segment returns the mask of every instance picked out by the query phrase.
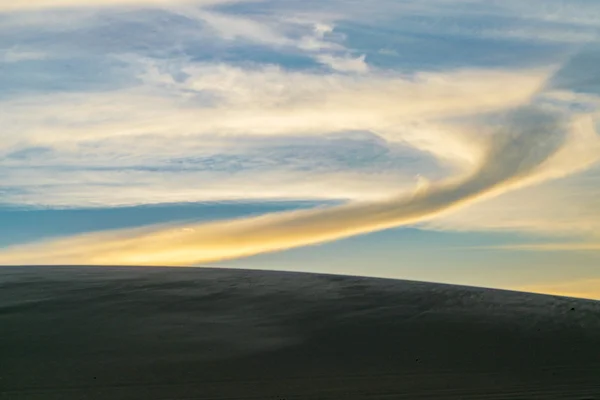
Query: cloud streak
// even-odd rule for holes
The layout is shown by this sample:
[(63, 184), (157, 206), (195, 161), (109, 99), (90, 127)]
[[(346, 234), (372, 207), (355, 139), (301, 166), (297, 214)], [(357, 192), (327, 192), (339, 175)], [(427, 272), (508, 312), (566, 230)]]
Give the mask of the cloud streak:
[(15, 63), (23, 61), (42, 60), (47, 57), (47, 54), (41, 52), (27, 51), (23, 51), (18, 48), (12, 48), (0, 52), (0, 62), (7, 63)]
[(485, 156), (479, 165), (468, 175), (423, 187), (412, 193), (383, 201), (367, 203), (352, 203), (342, 206), (282, 213), (252, 218), (203, 224), (191, 224), (169, 227), (153, 227), (85, 235), (37, 245), (8, 249), (0, 254), (0, 264), (117, 264), (148, 265), (191, 265), (225, 260), (316, 244), (427, 220), (487, 197), (509, 191), (522, 186), (565, 175), (584, 168), (596, 159), (565, 158), (565, 154), (572, 154), (569, 149), (580, 144), (572, 141), (581, 137), (579, 131), (594, 129), (590, 120), (568, 122), (559, 115), (530, 107), (524, 107), (510, 112), (504, 120), (500, 132), (495, 132), (484, 142)]
[(223, 3), (230, 3), (241, 2), (245, 0), (29, 0), (25, 1), (2, 1), (0, 4), (0, 12), (35, 11), (39, 11), (49, 9), (72, 8), (72, 9), (81, 8), (121, 7), (134, 6), (167, 6), (175, 4), (186, 4), (213, 5)]
[[(400, 145), (426, 154), (455, 175), (430, 182), (422, 178), (414, 190), (404, 192), (399, 182), (397, 195), (380, 199), (361, 197), (345, 205), (274, 214), (236, 220), (148, 227), (91, 234), (7, 249), (0, 252), (0, 264), (94, 264), (193, 265), (318, 244), (393, 227), (433, 221), (486, 199), (584, 170), (600, 158), (600, 147), (594, 119), (599, 116), (579, 110), (566, 111), (539, 95), (541, 90), (573, 94), (578, 83), (570, 78), (583, 76), (583, 84), (596, 79), (581, 60), (575, 59), (576, 66), (584, 66), (583, 74), (569, 63), (555, 75), (562, 79), (547, 79), (545, 71), (485, 71), (473, 69), (441, 73), (400, 74), (372, 67), (367, 59), (331, 40), (333, 25), (315, 25), (312, 33), (306, 36), (306, 23), (281, 26), (282, 19), (265, 20), (259, 13), (246, 18), (158, 0), (111, 0), (82, 3), (69, 0), (35, 0), (20, 6), (0, 5), (0, 12), (108, 6), (163, 6), (192, 20), (200, 21), (222, 39), (250, 41), (281, 50), (293, 49), (337, 72), (324, 75), (313, 65), (308, 72), (291, 72), (280, 67), (247, 65), (237, 67), (219, 62), (191, 62), (185, 57), (159, 61), (134, 56), (116, 56), (130, 67), (144, 70), (124, 89), (115, 92), (43, 95), (33, 99), (23, 94), (1, 104), (2, 131), (0, 135), (0, 167), (6, 166), (16, 181), (17, 172), (31, 172), (31, 154), (48, 161), (52, 154), (76, 154), (92, 148), (99, 165), (111, 165), (115, 159), (125, 165), (141, 153), (181, 159), (201, 151), (219, 153), (219, 140), (234, 143), (241, 138), (289, 139), (294, 137), (315, 138), (328, 134), (368, 131), (387, 145)], [(152, 202), (141, 189), (137, 197), (140, 203)], [(28, 56), (11, 54), (14, 62), (25, 61)], [(60, 179), (44, 177), (49, 186)], [(194, 5), (209, 5), (214, 1), (198, 1)]]
[(526, 244), (511, 245), (503, 246), (498, 246), (494, 248), (508, 250), (538, 251), (578, 251), (600, 251), (600, 242), (598, 243), (548, 243)]
[[(286, 147), (297, 156), (299, 139), (327, 153), (327, 137), (332, 135), (371, 147), (364, 137), (388, 153), (403, 148), (408, 157), (421, 159), (421, 165), (441, 163), (452, 172), (469, 170), (484, 156), (478, 133), (454, 127), (441, 120), (501, 110), (526, 102), (544, 82), (544, 73), (536, 70), (515, 71), (477, 70), (416, 74), (412, 76), (375, 72), (359, 77), (333, 73), (324, 76), (309, 72), (291, 72), (275, 67), (245, 69), (228, 65), (184, 63), (176, 70), (188, 78), (183, 81), (176, 81), (159, 62), (134, 64), (141, 70), (142, 86), (120, 91), (97, 93), (92, 97), (81, 94), (60, 94), (17, 98), (0, 103), (0, 118), (4, 129), (0, 134), (0, 166), (11, 169), (2, 179), (4, 187), (9, 189), (3, 197), (3, 202), (36, 203), (42, 197), (49, 206), (87, 206), (92, 193), (96, 204), (135, 204), (182, 200), (181, 193), (189, 193), (188, 201), (237, 199), (244, 193), (263, 192), (267, 198), (298, 198), (315, 197), (365, 200), (364, 189), (379, 181), (383, 182), (382, 190), (367, 192), (391, 195), (412, 181), (417, 172), (431, 178), (431, 166), (417, 171), (409, 165), (379, 171), (379, 178), (364, 173), (350, 161), (331, 170), (313, 154), (298, 161), (300, 169), (294, 169), (294, 160), (287, 156), (277, 156), (275, 146)], [(204, 171), (193, 173), (201, 164), (179, 162), (221, 155), (236, 162), (257, 152), (253, 148), (263, 149), (258, 156), (269, 161), (258, 177), (247, 170), (210, 176)], [(341, 178), (339, 168), (346, 169), (357, 183), (342, 190), (321, 190), (328, 175), (333, 183)], [(179, 187), (162, 169), (178, 165), (182, 167)], [(344, 141), (337, 141), (328, 146), (342, 152)], [(130, 189), (121, 189), (124, 178), (135, 182)], [(347, 150), (364, 156), (362, 149), (353, 145)], [(103, 166), (122, 168), (118, 173), (97, 168)], [(171, 189), (153, 195), (157, 184)], [(127, 172), (138, 165), (152, 169)], [(260, 183), (265, 181), (273, 187), (267, 191)], [(204, 184), (192, 191), (194, 180)], [(365, 132), (357, 141), (354, 132)], [(286, 190), (294, 185), (305, 190)], [(300, 180), (307, 182), (301, 186), (292, 182)], [(318, 179), (313, 178), (316, 167), (319, 171)], [(393, 179), (399, 180), (396, 185), (387, 184)], [(102, 192), (90, 186), (97, 183)]]

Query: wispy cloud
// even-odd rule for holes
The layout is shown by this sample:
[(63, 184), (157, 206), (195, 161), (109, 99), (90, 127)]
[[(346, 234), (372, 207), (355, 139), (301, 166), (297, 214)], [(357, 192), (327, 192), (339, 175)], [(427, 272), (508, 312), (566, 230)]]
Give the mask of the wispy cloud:
[(507, 250), (539, 251), (596, 251), (600, 250), (600, 242), (592, 243), (579, 242), (571, 243), (560, 242), (558, 243), (546, 243), (524, 244), (508, 245), (495, 247), (497, 248)]
[(369, 67), (365, 61), (365, 55), (355, 56), (338, 41), (329, 40), (327, 36), (334, 32), (336, 26), (331, 22), (325, 22), (320, 19), (290, 18), (269, 15), (270, 19), (260, 15), (253, 17), (237, 15), (233, 16), (227, 14), (187, 7), (174, 11), (188, 18), (193, 18), (206, 24), (222, 39), (246, 42), (252, 42), (282, 48), (293, 48), (308, 55), (320, 63), (328, 66), (336, 71), (350, 73), (363, 73), (368, 71)]
[[(197, 225), (157, 226), (77, 237), (0, 252), (0, 263), (191, 264), (223, 260), (325, 242), (399, 226), (417, 224), (427, 229), (462, 230), (506, 230), (572, 235), (592, 243), (597, 228), (594, 182), (568, 187), (552, 180), (585, 171), (599, 159), (598, 114), (594, 57), (573, 57), (551, 78), (548, 65), (570, 53), (564, 43), (579, 44), (592, 37), (596, 15), (588, 2), (574, 1), (580, 8), (556, 1), (509, 1), (488, 3), (457, 0), (406, 1), (381, 0), (375, 8), (337, 0), (311, 3), (310, 13), (300, 1), (254, 3), (236, 8), (237, 1), (206, 0), (33, 0), (0, 3), (3, 52), (0, 57), (27, 88), (27, 80), (46, 76), (53, 57), (71, 68), (79, 60), (108, 62), (97, 78), (110, 81), (110, 89), (85, 91), (81, 70), (66, 75), (68, 89), (9, 92), (0, 102), (0, 190), (4, 204), (35, 204), (58, 207), (256, 199), (349, 200), (345, 205)], [(396, 64), (389, 66), (376, 57), (393, 59)]]
[(175, 4), (185, 4), (212, 5), (223, 3), (243, 2), (245, 0), (28, 0), (26, 1), (3, 1), (0, 5), (0, 12), (33, 11), (62, 8), (92, 8), (133, 6), (167, 6)]
[(7, 63), (14, 63), (23, 61), (38, 60), (42, 60), (46, 58), (47, 54), (43, 52), (37, 51), (32, 51), (22, 50), (17, 47), (14, 47), (0, 52), (0, 62)]
[[(368, 68), (363, 56), (355, 56), (338, 41), (330, 40), (329, 36), (339, 39), (339, 35), (332, 35), (334, 28), (333, 21), (325, 21), (323, 16), (315, 15), (311, 18), (303, 17), (292, 17), (275, 13), (253, 15), (224, 13), (214, 10), (214, 6), (230, 3), (243, 3), (244, 0), (106, 0), (79, 1), (67, 0), (36, 0), (22, 4), (0, 5), (0, 12), (23, 11), (35, 11), (52, 10), (58, 20), (53, 23), (61, 25), (60, 10), (66, 10), (71, 13), (80, 9), (97, 9), (123, 7), (130, 9), (134, 7), (146, 8), (153, 7), (181, 17), (185, 20), (193, 20), (200, 24), (196, 32), (187, 32), (188, 36), (192, 35), (205, 41), (207, 37), (213, 36), (223, 40), (244, 43), (254, 43), (287, 51), (294, 50), (313, 58), (318, 62), (342, 72), (365, 72)], [(38, 19), (26, 13), (13, 18), (17, 20), (36, 22), (47, 25), (47, 20)], [(102, 18), (93, 18), (87, 15), (87, 24), (103, 25)], [(72, 14), (64, 14), (66, 19), (72, 19)]]
[(86, 235), (28, 247), (18, 247), (0, 253), (0, 264), (27, 264), (43, 262), (60, 263), (166, 265), (186, 265), (224, 260), (325, 242), (355, 235), (423, 221), (489, 196), (505, 192), (524, 185), (568, 174), (586, 167), (594, 160), (582, 161), (578, 155), (567, 164), (562, 156), (572, 143), (570, 132), (594, 128), (588, 124), (568, 126), (555, 115), (526, 108), (509, 115), (500, 131), (491, 136), (485, 145), (485, 156), (470, 174), (463, 178), (453, 179), (424, 187), (409, 195), (371, 203), (352, 203), (338, 207), (290, 212), (245, 219), (204, 224), (193, 224), (170, 227), (155, 227)]
[(252, 41), (276, 46), (295, 45), (294, 41), (286, 36), (284, 32), (278, 31), (276, 27), (276, 21), (266, 20), (261, 21), (247, 16), (236, 15), (236, 16), (194, 8), (183, 8), (174, 10), (174, 11), (188, 18), (193, 18), (205, 23), (213, 29), (217, 35), (224, 39), (233, 40)]
[[(341, 196), (346, 199), (352, 193), (362, 198), (394, 193), (412, 182), (417, 173), (434, 178), (439, 174), (430, 167), (418, 171), (409, 164), (400, 166), (393, 157), (403, 157), (442, 163), (452, 169), (464, 170), (476, 163), (481, 156), (477, 135), (441, 122), (441, 119), (507, 108), (527, 100), (543, 84), (544, 74), (538, 71), (458, 71), (443, 74), (421, 74), (409, 77), (396, 74), (370, 73), (359, 78), (342, 74), (319, 75), (305, 72), (289, 72), (276, 67), (244, 69), (221, 64), (184, 64), (169, 73), (155, 63), (141, 65), (143, 84), (139, 89), (97, 93), (92, 98), (84, 94), (54, 94), (3, 101), (0, 116), (4, 127), (0, 152), (5, 156), (0, 165), (11, 172), (3, 178), (3, 185), (21, 189), (2, 198), (5, 202), (37, 203), (41, 197), (50, 205), (89, 205), (89, 196), (96, 195), (95, 204), (115, 204), (115, 193), (106, 188), (121, 187), (124, 178), (136, 182), (134, 191), (119, 189), (126, 202), (151, 203), (166, 196), (147, 197), (170, 169), (179, 165), (182, 175), (202, 183), (202, 190), (193, 191), (188, 201), (216, 200), (228, 193), (235, 199), (243, 193), (263, 193), (267, 199), (275, 195), (284, 199), (312, 192), (311, 198)], [(302, 162), (298, 137), (330, 153), (347, 148), (349, 153), (376, 145), (389, 156), (373, 155), (371, 167), (379, 166), (379, 178), (366, 170), (355, 156), (336, 166), (325, 158), (315, 158), (314, 149)], [(260, 168), (260, 179), (253, 176), (246, 161), (244, 171), (206, 175), (208, 171), (193, 160), (210, 160), (220, 154), (237, 163), (261, 157), (269, 162)], [(318, 188), (330, 176), (333, 182), (342, 176), (341, 167), (357, 179), (345, 189), (324, 192)], [(378, 182), (398, 182), (397, 185), (384, 184), (380, 190), (366, 192), (363, 189)], [(287, 148), (298, 154), (293, 158), (281, 159)], [(265, 181), (279, 188), (262, 191)], [(102, 167), (111, 166), (123, 170), (103, 172)], [(177, 81), (173, 76), (181, 72), (187, 78)], [(172, 189), (172, 202), (182, 198)], [(315, 184), (290, 184), (301, 179)], [(233, 197), (232, 188), (239, 187), (239, 195)], [(326, 138), (334, 134), (341, 139), (335, 141)], [(180, 190), (190, 186), (184, 178)], [(262, 148), (262, 156), (251, 149)], [(79, 185), (79, 195), (71, 193)], [(140, 165), (148, 168), (130, 171)], [(371, 132), (357, 137), (356, 132)], [(99, 182), (96, 189), (89, 182)], [(30, 189), (21, 186), (28, 181)]]
[(600, 179), (596, 169), (587, 173), (505, 194), (496, 198), (467, 207), (454, 213), (427, 223), (423, 228), (451, 231), (496, 231), (528, 233), (551, 241), (564, 240), (587, 240), (595, 236), (600, 236), (600, 206), (597, 200), (600, 195)]
[(370, 69), (365, 61), (365, 56), (354, 57), (348, 56), (337, 57), (329, 54), (325, 54), (317, 56), (317, 60), (322, 63), (329, 66), (333, 69), (338, 71), (347, 72), (357, 72), (362, 73), (366, 72)]

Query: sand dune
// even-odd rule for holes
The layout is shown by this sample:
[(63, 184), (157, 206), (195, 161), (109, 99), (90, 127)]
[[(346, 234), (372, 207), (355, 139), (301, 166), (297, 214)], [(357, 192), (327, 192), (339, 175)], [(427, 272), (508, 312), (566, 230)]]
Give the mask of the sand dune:
[(0, 399), (205, 399), (530, 399), (600, 399), (600, 302), (457, 286), (352, 277), (238, 270), (93, 267), (4, 267), (0, 271)]

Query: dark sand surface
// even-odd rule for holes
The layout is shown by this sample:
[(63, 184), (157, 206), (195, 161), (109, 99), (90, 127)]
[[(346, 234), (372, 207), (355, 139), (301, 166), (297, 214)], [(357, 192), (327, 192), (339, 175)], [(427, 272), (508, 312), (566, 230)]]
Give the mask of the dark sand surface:
[(600, 302), (483, 289), (390, 280), (289, 273), (203, 269), (88, 267), (1, 267), (0, 272), (0, 399), (138, 399), (142, 400), (191, 399), (287, 399), (546, 399), (600, 399)]

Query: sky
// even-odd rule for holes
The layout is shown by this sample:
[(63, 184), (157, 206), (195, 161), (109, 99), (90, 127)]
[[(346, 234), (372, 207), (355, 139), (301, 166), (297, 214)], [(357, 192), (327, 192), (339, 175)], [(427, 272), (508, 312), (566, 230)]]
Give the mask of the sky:
[(366, 4), (355, 0), (0, 0), (0, 265), (112, 265), (220, 267), (331, 273), (441, 282), (600, 299), (600, 68), (600, 2), (589, 0), (375, 0)]

